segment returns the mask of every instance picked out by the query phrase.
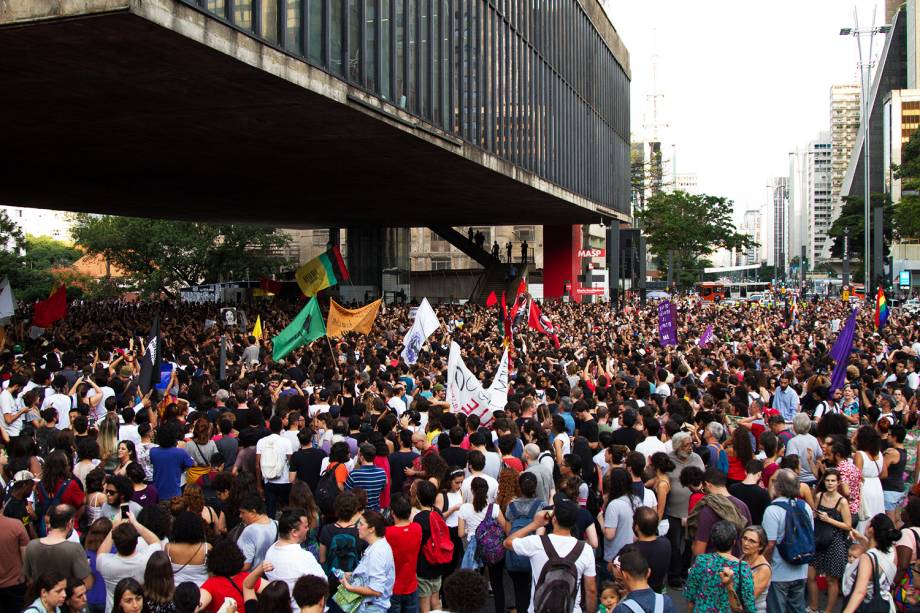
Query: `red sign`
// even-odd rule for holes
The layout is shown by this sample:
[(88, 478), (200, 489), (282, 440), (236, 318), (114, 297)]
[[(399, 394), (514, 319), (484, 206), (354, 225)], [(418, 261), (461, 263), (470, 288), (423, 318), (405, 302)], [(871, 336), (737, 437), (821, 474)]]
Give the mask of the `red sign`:
[(579, 249), (577, 252), (577, 256), (583, 258), (591, 258), (598, 257), (603, 258), (606, 254), (606, 250), (597, 248), (591, 248), (589, 249)]
[(604, 295), (607, 289), (603, 288), (584, 288), (580, 287), (575, 289), (578, 295)]

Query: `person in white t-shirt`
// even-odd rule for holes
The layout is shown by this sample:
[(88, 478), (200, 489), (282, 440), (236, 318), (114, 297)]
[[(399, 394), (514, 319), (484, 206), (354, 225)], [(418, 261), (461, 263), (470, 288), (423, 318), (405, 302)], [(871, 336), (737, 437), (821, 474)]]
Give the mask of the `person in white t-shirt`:
[(647, 461), (655, 452), (663, 452), (667, 453), (665, 443), (661, 441), (659, 437), (660, 431), (660, 424), (657, 419), (653, 417), (643, 418), (643, 422), (646, 438), (641, 442), (636, 445), (635, 451), (643, 454)]
[[(578, 585), (576, 589), (576, 603), (572, 613), (595, 613), (596, 609), (597, 594), (595, 562), (593, 549), (584, 542), (572, 537), (572, 531), (576, 524), (579, 511), (577, 506), (571, 502), (560, 502), (550, 511), (539, 511), (531, 523), (508, 536), (504, 542), (505, 548), (530, 559), (532, 582), (531, 602), (527, 613), (534, 613), (536, 599), (540, 598), (540, 580), (543, 569), (549, 558), (548, 549), (552, 549), (557, 556), (564, 557), (570, 554), (576, 546), (581, 550), (574, 562), (578, 573)], [(535, 534), (539, 529), (549, 526), (550, 520), (552, 529), (550, 534), (543, 536)], [(581, 584), (584, 585), (585, 603), (581, 602)]]
[(52, 382), (52, 393), (44, 398), (40, 409), (53, 408), (57, 411), (58, 417), (57, 429), (70, 429), (70, 419), (69, 415), (72, 404), (72, 399), (67, 393), (67, 379), (62, 375), (56, 375)]
[[(270, 435), (259, 440), (256, 445), (256, 457), (255, 462), (257, 487), (265, 498), (269, 517), (274, 517), (276, 510), (287, 505), (291, 487), (289, 472), (290, 458), (293, 453), (293, 448), (289, 439), (281, 436), (283, 422), (280, 416), (274, 415), (269, 422)], [(282, 465), (277, 477), (267, 478), (263, 476), (262, 456), (266, 455), (266, 462), (270, 453)]]
[(464, 480), (461, 486), (461, 492), (463, 501), (467, 503), (472, 502), (472, 498), (471, 485), (474, 478), (481, 478), (487, 483), (488, 489), (488, 502), (494, 502), (498, 492), (498, 481), (484, 472), (485, 464), (485, 456), (479, 451), (474, 450), (469, 453), (467, 459), (467, 466), (469, 474)]
[(464, 502), (459, 509), (458, 534), (467, 544), (475, 534), (479, 526), (489, 513), (491, 517), (498, 520), (499, 525), (504, 525), (505, 521), (499, 506), (488, 500), (489, 488), (482, 476), (474, 477), (471, 487), (471, 502)]
[[(270, 581), (279, 580), (284, 581), (292, 592), (297, 579), (304, 575), (311, 575), (326, 579), (325, 572), (312, 553), (301, 547), (309, 532), (309, 522), (304, 509), (288, 508), (283, 511), (278, 521), (278, 540), (268, 548), (262, 566), (266, 579)], [(298, 609), (292, 598), (293, 611)]]
[(14, 374), (10, 379), (7, 387), (0, 394), (0, 413), (3, 419), (0, 425), (9, 437), (18, 436), (21, 432), (26, 413), (28, 413), (30, 409), (26, 407), (21, 407), (17, 401), (17, 397), (22, 389), (26, 381), (22, 375)]
[(406, 403), (398, 396), (397, 396), (394, 388), (390, 386), (386, 386), (384, 390), (384, 395), (386, 399), (386, 404), (396, 412), (398, 416), (401, 416), (407, 409)]

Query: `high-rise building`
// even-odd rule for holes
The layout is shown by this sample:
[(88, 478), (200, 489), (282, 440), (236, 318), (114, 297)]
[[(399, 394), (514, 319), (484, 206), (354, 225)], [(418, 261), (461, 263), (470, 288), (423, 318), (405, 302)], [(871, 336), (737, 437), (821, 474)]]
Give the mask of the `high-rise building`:
[(811, 267), (827, 258), (822, 255), (830, 227), (834, 220), (832, 208), (832, 145), (830, 132), (821, 132), (815, 140), (809, 143), (806, 158), (806, 185), (805, 206), (807, 213), (807, 230), (806, 253)]
[(5, 210), (9, 218), (18, 225), (24, 235), (30, 235), (47, 237), (66, 242), (71, 242), (71, 229), (73, 225), (72, 214), (65, 211), (13, 206), (4, 206), (0, 208)]
[(770, 230), (772, 235), (772, 260), (778, 277), (784, 276), (789, 262), (789, 257), (787, 252), (788, 244), (788, 213), (789, 191), (789, 179), (785, 176), (773, 178), (771, 187), (772, 225)]
[(745, 210), (740, 230), (741, 233), (750, 237), (754, 244), (748, 247), (743, 253), (744, 259), (743, 264), (748, 265), (752, 265), (760, 262), (760, 245), (759, 245), (761, 234), (761, 211), (756, 209)]
[[(854, 146), (859, 132), (861, 100), (860, 86), (856, 84), (831, 85), (830, 96), (831, 175), (831, 190), (830, 224), (837, 218), (842, 210), (841, 192)], [(823, 243), (814, 245), (815, 259), (830, 258), (830, 244), (826, 239)]]
[(675, 189), (683, 191), (692, 194), (698, 193), (698, 176), (694, 173), (681, 173), (676, 175), (675, 180)]

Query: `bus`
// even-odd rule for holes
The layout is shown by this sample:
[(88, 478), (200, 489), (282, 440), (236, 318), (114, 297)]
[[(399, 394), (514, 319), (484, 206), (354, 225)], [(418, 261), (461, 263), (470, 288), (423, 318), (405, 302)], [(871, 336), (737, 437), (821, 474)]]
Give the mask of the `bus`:
[(697, 291), (702, 299), (709, 302), (719, 302), (726, 299), (739, 300), (745, 300), (754, 295), (758, 295), (762, 297), (773, 290), (770, 282), (701, 282), (696, 285)]

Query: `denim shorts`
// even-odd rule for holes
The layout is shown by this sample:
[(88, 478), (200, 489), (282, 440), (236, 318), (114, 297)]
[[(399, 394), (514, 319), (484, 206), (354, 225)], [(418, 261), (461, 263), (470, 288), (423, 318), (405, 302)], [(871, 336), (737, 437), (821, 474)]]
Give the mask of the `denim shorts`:
[(900, 507), (905, 495), (905, 491), (895, 491), (883, 490), (884, 503), (885, 511), (892, 511)]

